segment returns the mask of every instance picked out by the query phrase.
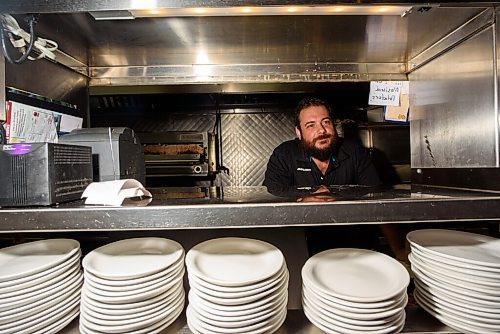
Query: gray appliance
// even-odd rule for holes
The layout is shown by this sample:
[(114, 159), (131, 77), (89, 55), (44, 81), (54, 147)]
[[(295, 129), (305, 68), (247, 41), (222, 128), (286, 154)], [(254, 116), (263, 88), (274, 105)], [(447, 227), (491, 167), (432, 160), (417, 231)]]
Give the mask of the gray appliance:
[(143, 149), (139, 139), (132, 129), (124, 127), (103, 127), (101, 128), (93, 128), (75, 129), (70, 133), (59, 138), (59, 142), (88, 146), (92, 147), (94, 175), (94, 181), (108, 181), (118, 179), (135, 179), (145, 184), (145, 166)]
[(50, 143), (17, 143), (0, 145), (0, 183), (0, 206), (30, 206), (49, 205), (79, 199), (84, 190), (92, 181), (92, 154), (91, 147)]

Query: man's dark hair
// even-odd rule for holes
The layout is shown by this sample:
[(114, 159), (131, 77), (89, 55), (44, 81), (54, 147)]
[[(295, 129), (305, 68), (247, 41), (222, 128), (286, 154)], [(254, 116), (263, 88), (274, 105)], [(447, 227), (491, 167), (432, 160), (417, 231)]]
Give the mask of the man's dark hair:
[(332, 117), (331, 110), (331, 109), (327, 102), (316, 97), (307, 97), (300, 100), (295, 110), (295, 126), (299, 128), (300, 130), (300, 121), (299, 117), (302, 110), (313, 106), (322, 106), (326, 108), (331, 118)]

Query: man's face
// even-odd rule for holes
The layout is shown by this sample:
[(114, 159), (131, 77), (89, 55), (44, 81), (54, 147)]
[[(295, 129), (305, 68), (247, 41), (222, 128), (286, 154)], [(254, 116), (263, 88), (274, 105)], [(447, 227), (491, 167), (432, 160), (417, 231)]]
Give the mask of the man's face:
[(333, 153), (335, 144), (337, 140), (337, 136), (332, 119), (330, 117), (327, 109), (323, 106), (312, 106), (302, 110), (299, 117), (300, 123), (300, 128), (296, 127), (296, 132), (297, 136), (301, 141), (305, 151), (314, 157), (324, 161), (328, 160)]

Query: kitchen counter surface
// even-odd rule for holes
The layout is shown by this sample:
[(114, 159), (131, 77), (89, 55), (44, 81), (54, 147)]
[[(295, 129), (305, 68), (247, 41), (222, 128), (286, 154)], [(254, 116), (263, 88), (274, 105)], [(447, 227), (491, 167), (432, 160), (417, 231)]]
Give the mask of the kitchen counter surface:
[(0, 232), (122, 230), (191, 229), (250, 227), (299, 226), (394, 223), (465, 221), (487, 221), (500, 220), (500, 194), (485, 192), (399, 185), (389, 189), (381, 189), (356, 186), (331, 187), (329, 194), (316, 195), (304, 191), (280, 197), (269, 194), (264, 187), (237, 187), (151, 188), (154, 200), (147, 206), (130, 205), (119, 207), (85, 205), (82, 200), (49, 207), (30, 207), (0, 208)]

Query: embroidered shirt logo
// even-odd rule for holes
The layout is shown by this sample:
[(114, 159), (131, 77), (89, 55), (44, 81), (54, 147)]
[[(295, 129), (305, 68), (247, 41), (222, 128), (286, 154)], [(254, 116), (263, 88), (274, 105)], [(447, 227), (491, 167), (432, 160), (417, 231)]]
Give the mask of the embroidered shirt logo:
[(304, 168), (298, 167), (297, 170), (298, 171), (311, 172), (311, 169), (309, 168)]

